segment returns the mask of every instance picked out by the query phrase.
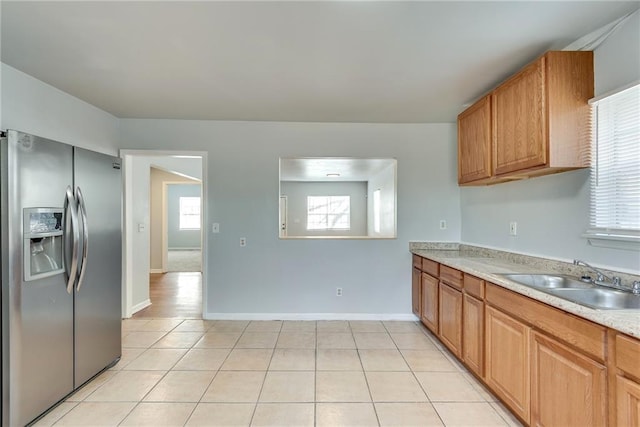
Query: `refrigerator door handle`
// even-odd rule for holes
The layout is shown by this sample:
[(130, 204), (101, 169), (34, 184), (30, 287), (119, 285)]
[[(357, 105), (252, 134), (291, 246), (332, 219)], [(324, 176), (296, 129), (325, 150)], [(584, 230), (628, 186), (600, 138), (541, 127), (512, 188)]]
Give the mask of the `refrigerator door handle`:
[(89, 239), (87, 219), (86, 211), (86, 207), (82, 193), (80, 187), (76, 187), (76, 198), (78, 202), (78, 208), (80, 219), (82, 223), (83, 234), (82, 251), (82, 257), (81, 261), (79, 265), (79, 277), (77, 282), (76, 291), (78, 292), (83, 282), (86, 270), (86, 263), (88, 251), (88, 245)]
[[(70, 213), (71, 223), (71, 230), (73, 238), (71, 261), (71, 265), (69, 270), (66, 261), (67, 248), (66, 247), (62, 250), (65, 255), (65, 276), (67, 283), (67, 291), (70, 295), (77, 276), (78, 260), (79, 233), (78, 226), (78, 217), (76, 203), (71, 186), (68, 186), (66, 192), (63, 211), (65, 228), (67, 223), (66, 218), (67, 213)], [(63, 242), (67, 241), (63, 238)]]

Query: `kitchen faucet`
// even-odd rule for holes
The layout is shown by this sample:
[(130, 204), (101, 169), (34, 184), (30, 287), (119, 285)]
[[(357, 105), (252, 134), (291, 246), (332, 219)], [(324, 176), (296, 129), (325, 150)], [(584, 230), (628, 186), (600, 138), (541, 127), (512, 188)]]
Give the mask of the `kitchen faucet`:
[(601, 271), (585, 262), (580, 260), (574, 259), (573, 264), (578, 266), (582, 265), (590, 269), (596, 273), (596, 280), (590, 280), (595, 284), (601, 286), (622, 290), (629, 292), (630, 291), (634, 294), (640, 294), (640, 281), (635, 281), (630, 289), (622, 284), (620, 277), (616, 276), (609, 277)]

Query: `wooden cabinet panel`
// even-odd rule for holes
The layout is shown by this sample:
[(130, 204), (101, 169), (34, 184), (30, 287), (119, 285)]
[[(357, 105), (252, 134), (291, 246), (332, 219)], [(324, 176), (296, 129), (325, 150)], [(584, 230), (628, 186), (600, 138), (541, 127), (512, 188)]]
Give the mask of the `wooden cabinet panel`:
[(422, 260), (421, 267), (422, 271), (434, 277), (438, 277), (439, 275), (439, 264), (436, 262), (429, 259), (423, 258)]
[(616, 335), (616, 364), (617, 368), (640, 380), (640, 341), (620, 334)]
[(492, 139), (491, 132), (491, 96), (486, 96), (458, 116), (458, 182), (461, 184), (491, 177), (491, 153)]
[(485, 284), (484, 280), (478, 278), (468, 274), (464, 273), (463, 285), (465, 292), (475, 297), (480, 299), (484, 299), (484, 290)]
[(438, 290), (438, 280), (435, 278), (425, 273), (422, 273), (421, 278), (421, 299), (422, 297), (421, 306), (421, 319), (427, 328), (431, 330), (434, 334), (438, 334), (438, 309), (439, 305)]
[(484, 342), (484, 302), (466, 294), (463, 297), (463, 317), (462, 321), (463, 329), (463, 339), (462, 350), (463, 360), (471, 370), (481, 377), (483, 376)]
[(485, 306), (485, 379), (487, 383), (494, 391), (512, 410), (528, 424), (530, 412), (530, 376), (529, 357), (530, 327), (489, 306)]
[(412, 270), (412, 311), (419, 319), (421, 316), (421, 271), (414, 267)]
[(413, 254), (412, 259), (412, 263), (414, 268), (421, 269), (422, 267), (422, 257), (421, 257), (417, 255)]
[(606, 372), (605, 367), (552, 339), (535, 332), (532, 335), (532, 345), (531, 378), (532, 383), (531, 408), (531, 425), (542, 426), (578, 426), (585, 427), (606, 425)]
[(462, 339), (462, 295), (461, 291), (454, 289), (440, 281), (439, 294), (440, 307), (439, 312), (439, 336), (442, 341), (457, 357), (461, 357)]
[(463, 273), (460, 271), (441, 264), (440, 269), (440, 279), (449, 285), (462, 290), (463, 280)]
[(636, 427), (640, 426), (640, 384), (619, 375), (616, 378), (616, 418), (618, 426), (623, 426)]

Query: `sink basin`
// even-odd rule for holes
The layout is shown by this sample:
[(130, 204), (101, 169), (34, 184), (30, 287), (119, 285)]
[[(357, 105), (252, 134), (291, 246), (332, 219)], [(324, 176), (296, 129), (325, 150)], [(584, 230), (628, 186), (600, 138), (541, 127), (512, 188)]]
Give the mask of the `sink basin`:
[(549, 290), (549, 293), (586, 306), (597, 309), (640, 309), (640, 295), (635, 295), (631, 293), (609, 289), (596, 288), (588, 289), (568, 289), (557, 289)]
[(501, 276), (518, 283), (535, 288), (546, 289), (568, 288), (587, 289), (595, 288), (593, 284), (583, 282), (569, 276), (561, 275), (539, 274), (501, 274)]

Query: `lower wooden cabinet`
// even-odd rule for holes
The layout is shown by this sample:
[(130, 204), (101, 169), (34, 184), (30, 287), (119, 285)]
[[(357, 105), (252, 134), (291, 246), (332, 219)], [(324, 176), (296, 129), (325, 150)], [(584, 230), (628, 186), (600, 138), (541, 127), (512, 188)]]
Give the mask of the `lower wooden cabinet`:
[(630, 379), (617, 375), (616, 378), (616, 420), (618, 426), (631, 426), (635, 427), (640, 426), (640, 385)]
[(486, 306), (485, 315), (485, 379), (490, 388), (520, 417), (528, 424), (530, 419), (530, 377), (529, 356), (530, 328), (523, 323), (489, 306)]
[(481, 377), (483, 376), (484, 334), (484, 305), (483, 301), (464, 293), (463, 300), (463, 314), (462, 318), (463, 332), (462, 357), (464, 361), (471, 370)]
[(447, 285), (440, 281), (439, 290), (439, 299), (440, 303), (439, 320), (439, 336), (441, 340), (457, 357), (461, 357), (462, 339), (462, 292)]
[(421, 319), (427, 328), (431, 330), (434, 334), (438, 334), (438, 309), (439, 305), (438, 290), (438, 279), (435, 278), (425, 273), (422, 273), (421, 278)]
[(533, 332), (531, 343), (531, 390), (531, 425), (540, 426), (578, 426), (585, 427), (606, 425), (606, 403), (607, 399), (606, 380), (606, 370), (604, 366), (556, 341), (537, 332)]
[(421, 277), (422, 272), (418, 269), (414, 267), (412, 270), (412, 310), (415, 315), (419, 318), (421, 317)]

